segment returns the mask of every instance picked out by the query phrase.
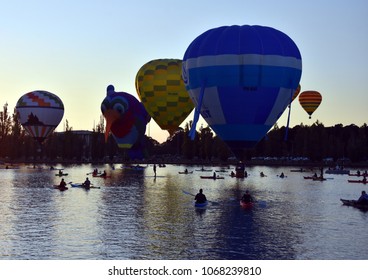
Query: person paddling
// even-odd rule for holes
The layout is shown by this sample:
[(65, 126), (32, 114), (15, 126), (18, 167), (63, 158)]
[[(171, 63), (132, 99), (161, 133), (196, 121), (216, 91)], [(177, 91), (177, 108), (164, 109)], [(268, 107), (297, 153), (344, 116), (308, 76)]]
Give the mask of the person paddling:
[(357, 202), (361, 204), (363, 204), (368, 205), (368, 194), (365, 193), (367, 192), (363, 190), (361, 193), (361, 195), (358, 200)]
[(201, 203), (205, 203), (207, 200), (206, 196), (203, 194), (203, 190), (201, 189), (200, 188), (199, 193), (197, 193), (194, 199), (196, 202), (196, 203), (200, 204)]
[(62, 179), (58, 187), (59, 190), (66, 190), (67, 189), (66, 184), (64, 180), (65, 179)]
[(84, 183), (83, 182), (83, 187), (86, 189), (90, 189), (91, 184), (88, 177), (87, 177)]
[(253, 198), (250, 194), (248, 190), (246, 190), (245, 194), (242, 196), (241, 201), (245, 203), (247, 203), (254, 202)]

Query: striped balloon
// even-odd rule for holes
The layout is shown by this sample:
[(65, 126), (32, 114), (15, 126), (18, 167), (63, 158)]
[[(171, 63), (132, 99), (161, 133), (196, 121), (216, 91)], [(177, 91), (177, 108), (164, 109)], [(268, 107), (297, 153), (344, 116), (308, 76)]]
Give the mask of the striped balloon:
[(321, 104), (322, 98), (321, 94), (317, 91), (313, 91), (309, 90), (311, 91), (306, 91), (302, 92), (299, 96), (299, 102), (300, 104), (303, 108), (309, 115), (309, 119), (311, 119), (311, 116), (313, 113), (319, 106)]
[(183, 58), (183, 79), (190, 96), (196, 106), (196, 112), (200, 112), (202, 116), (214, 131), (231, 149), (238, 158), (242, 156), (244, 149), (253, 147), (260, 141), (281, 115), (290, 102), (301, 78), (302, 62), (300, 53), (295, 43), (285, 34), (271, 27), (255, 26), (225, 26), (209, 30), (197, 37), (188, 47)]
[(62, 119), (64, 114), (64, 105), (60, 98), (54, 94), (43, 90), (37, 90), (25, 94), (17, 101), (16, 108), (17, 114), (20, 122), (26, 131), (35, 139), (41, 144), (47, 137), (58, 125)]

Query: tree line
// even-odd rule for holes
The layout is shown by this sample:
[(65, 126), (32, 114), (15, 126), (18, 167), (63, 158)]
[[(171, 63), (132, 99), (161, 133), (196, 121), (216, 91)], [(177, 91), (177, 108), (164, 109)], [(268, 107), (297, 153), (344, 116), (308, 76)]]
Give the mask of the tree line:
[[(104, 120), (102, 115), (98, 124), (89, 131), (82, 133), (74, 131), (66, 119), (64, 132), (60, 133), (54, 132), (41, 145), (25, 132), (18, 120), (16, 112), (10, 113), (6, 103), (0, 113), (0, 158), (4, 161), (72, 161), (129, 161), (126, 151), (119, 149), (111, 136), (105, 143), (104, 134)], [(312, 161), (320, 161), (329, 158), (335, 161), (342, 158), (347, 158), (353, 162), (368, 162), (368, 128), (366, 123), (360, 127), (353, 124), (346, 126), (339, 124), (326, 128), (321, 122), (317, 121), (309, 126), (301, 124), (288, 129), (284, 127), (279, 128), (277, 124), (269, 132), (254, 148), (246, 151), (243, 159), (248, 160), (252, 158), (289, 158), (294, 157), (306, 158)], [(145, 135), (147, 160), (156, 161), (206, 161), (216, 160), (225, 162), (233, 157), (232, 153), (223, 141), (213, 133), (210, 127), (201, 127), (192, 141), (188, 136), (192, 123), (188, 122), (162, 144), (152, 138)]]

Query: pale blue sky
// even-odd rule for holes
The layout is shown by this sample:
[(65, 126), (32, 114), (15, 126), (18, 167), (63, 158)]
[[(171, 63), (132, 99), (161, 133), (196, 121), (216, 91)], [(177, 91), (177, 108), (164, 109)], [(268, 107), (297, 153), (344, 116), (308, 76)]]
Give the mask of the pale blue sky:
[[(181, 1), (169, 0), (143, 1), (105, 0), (67, 0), (63, 1), (49, 0), (0, 0), (0, 107), (7, 102), (12, 111), (20, 96), (30, 91), (40, 89), (55, 93), (64, 101), (65, 115), (57, 130), (62, 131), (66, 118), (73, 128), (90, 130), (99, 121), (101, 104), (108, 84), (113, 84), (118, 91), (125, 91), (137, 96), (134, 84), (136, 74), (141, 66), (152, 59), (165, 58), (182, 59), (187, 46), (199, 35), (209, 29), (225, 25), (261, 25), (274, 27), (290, 36), (298, 46), (302, 56), (303, 68), (301, 83), (302, 90), (318, 90), (323, 96), (322, 103), (310, 120), (297, 101), (292, 104), (291, 126), (302, 123), (310, 125), (317, 120), (328, 126), (340, 123), (347, 125), (354, 123), (359, 126), (368, 121), (368, 70), (368, 0), (335, 1), (319, 0), (302, 1), (280, 0), (276, 1), (256, 0), (228, 0), (224, 1), (206, 0), (191, 0)], [(152, 121), (148, 133), (161, 142), (169, 135)], [(286, 125), (286, 112), (278, 121), (279, 126)], [(192, 118), (192, 113), (183, 124)]]

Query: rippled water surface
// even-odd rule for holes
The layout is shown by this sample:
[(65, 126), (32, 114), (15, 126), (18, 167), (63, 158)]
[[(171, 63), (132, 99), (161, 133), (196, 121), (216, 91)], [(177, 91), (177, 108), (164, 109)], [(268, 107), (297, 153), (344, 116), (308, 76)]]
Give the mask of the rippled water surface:
[[(51, 187), (60, 182), (60, 177), (55, 176), (56, 171), (36, 170), (23, 166), (19, 169), (1, 170), (0, 199), (0, 259), (57, 259), (97, 259), (104, 260), (127, 259), (296, 259), (368, 259), (368, 249), (366, 245), (368, 228), (368, 212), (341, 205), (340, 198), (356, 199), (366, 185), (347, 183), (348, 175), (326, 175), (329, 180), (318, 182), (302, 179), (307, 173), (290, 172), (291, 167), (275, 168), (257, 166), (248, 168), (249, 178), (237, 179), (229, 177), (230, 169), (225, 173), (217, 173), (225, 176), (224, 180), (210, 180), (200, 179), (200, 175), (209, 175), (213, 173), (196, 171), (200, 166), (179, 166), (169, 165), (165, 168), (157, 168), (157, 179), (153, 178), (152, 165), (141, 171), (122, 169), (118, 166), (113, 171), (109, 165), (76, 165), (63, 167), (68, 174), (65, 178), (66, 182), (82, 182), (93, 168), (106, 169), (112, 178), (90, 178), (93, 184), (102, 188), (87, 190), (75, 188), (62, 192)], [(247, 188), (259, 202), (252, 210), (240, 208), (238, 199)], [(203, 188), (207, 197), (211, 202), (205, 210), (196, 210), (193, 206), (193, 194), (197, 193), (199, 188)], [(177, 173), (185, 169), (194, 170), (193, 174), (182, 175)], [(277, 176), (283, 171), (288, 178), (281, 179)], [(262, 178), (258, 175), (262, 171), (268, 176)], [(214, 172), (220, 167), (212, 167)]]

